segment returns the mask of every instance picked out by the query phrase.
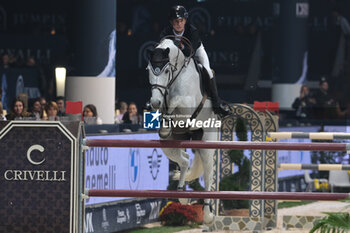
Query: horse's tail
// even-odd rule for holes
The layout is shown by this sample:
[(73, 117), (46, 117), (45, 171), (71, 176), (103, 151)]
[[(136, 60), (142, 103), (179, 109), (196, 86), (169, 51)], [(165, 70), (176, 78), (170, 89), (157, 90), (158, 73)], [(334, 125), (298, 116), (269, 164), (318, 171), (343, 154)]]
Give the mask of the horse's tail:
[[(199, 154), (195, 153), (195, 156), (193, 161), (192, 162), (191, 166), (187, 172), (185, 176), (185, 181), (191, 181), (198, 178), (199, 177), (203, 174), (203, 168), (202, 161)], [(173, 177), (174, 180), (179, 180), (180, 176), (180, 172), (179, 171), (175, 173)]]

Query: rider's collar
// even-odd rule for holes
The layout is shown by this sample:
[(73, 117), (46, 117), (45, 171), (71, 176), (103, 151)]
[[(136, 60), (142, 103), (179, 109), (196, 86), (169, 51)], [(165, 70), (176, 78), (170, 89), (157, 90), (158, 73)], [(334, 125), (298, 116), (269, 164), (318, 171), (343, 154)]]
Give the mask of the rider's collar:
[(181, 33), (177, 33), (173, 28), (173, 32), (176, 37), (175, 36), (175, 40), (181, 40), (181, 38), (183, 35), (185, 30), (184, 29)]
[(170, 64), (170, 62), (167, 62), (162, 68), (158, 67), (156, 67), (154, 68), (151, 63), (152, 62), (149, 62), (148, 67), (152, 72), (155, 76), (159, 76), (160, 74), (164, 72), (164, 71)]

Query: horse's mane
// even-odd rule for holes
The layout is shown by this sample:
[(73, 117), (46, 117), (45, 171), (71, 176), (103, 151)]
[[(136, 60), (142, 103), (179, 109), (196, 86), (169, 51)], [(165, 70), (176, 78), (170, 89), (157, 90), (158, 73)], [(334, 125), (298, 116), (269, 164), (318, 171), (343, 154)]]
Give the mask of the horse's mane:
[(177, 63), (181, 63), (184, 61), (185, 57), (181, 50), (174, 44), (173, 40), (169, 39), (163, 39), (160, 43), (156, 48), (159, 48), (164, 49), (168, 48), (170, 49), (169, 56), (170, 63), (173, 65), (175, 65), (177, 59)]

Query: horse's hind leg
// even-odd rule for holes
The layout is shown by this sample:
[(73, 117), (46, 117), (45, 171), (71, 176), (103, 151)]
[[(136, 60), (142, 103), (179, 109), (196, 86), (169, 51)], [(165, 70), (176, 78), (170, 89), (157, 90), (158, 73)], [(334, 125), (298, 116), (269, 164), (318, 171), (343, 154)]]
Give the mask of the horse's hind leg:
[[(180, 169), (180, 174), (179, 181), (177, 189), (179, 190), (183, 190), (184, 188), (185, 180), (185, 176), (187, 172), (189, 164), (189, 156), (184, 149), (172, 148), (163, 148), (163, 151), (169, 159), (175, 162), (179, 165)], [(182, 204), (186, 204), (188, 203), (188, 199), (179, 199), (179, 200)]]

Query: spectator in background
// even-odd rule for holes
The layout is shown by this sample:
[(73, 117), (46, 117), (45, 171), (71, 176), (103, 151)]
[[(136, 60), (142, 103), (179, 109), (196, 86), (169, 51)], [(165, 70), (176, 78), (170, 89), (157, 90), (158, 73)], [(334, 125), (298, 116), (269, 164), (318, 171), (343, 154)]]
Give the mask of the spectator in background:
[(1, 58), (1, 68), (12, 68), (17, 67), (19, 66), (18, 62), (17, 57), (14, 57), (16, 56), (10, 54), (4, 53)]
[(58, 111), (57, 116), (66, 116), (65, 109), (65, 98), (63, 96), (59, 96), (56, 98), (56, 102), (58, 107)]
[(138, 114), (138, 110), (136, 104), (132, 102), (131, 102), (128, 107), (128, 110), (124, 115), (122, 119), (123, 121), (123, 123), (136, 124), (142, 124), (142, 118), (140, 114)]
[(6, 119), (9, 120), (18, 120), (26, 118), (31, 116), (26, 110), (24, 107), (24, 103), (22, 99), (18, 98), (15, 98), (17, 99), (14, 99), (11, 105), (10, 113), (6, 115)]
[(34, 57), (29, 56), (26, 60), (25, 66), (28, 67), (35, 67), (36, 66), (36, 62), (34, 58)]
[(32, 115), (34, 116), (36, 120), (41, 120), (43, 117), (43, 111), (41, 107), (40, 100), (41, 99), (37, 98), (32, 102), (30, 110)]
[(325, 77), (322, 77), (320, 81), (319, 82), (319, 89), (314, 93), (313, 97), (314, 97), (316, 102), (314, 108), (315, 117), (317, 118), (324, 119), (328, 119), (330, 118), (328, 108), (329, 108), (334, 105), (335, 101), (334, 100), (328, 92), (329, 88), (329, 85)]
[(37, 63), (34, 57), (30, 56), (26, 59), (25, 63), (25, 67), (32, 69), (34, 69), (37, 71), (39, 80), (39, 84), (38, 86), (41, 94), (46, 93), (47, 83), (46, 76), (43, 67), (39, 64), (41, 63)]
[(24, 104), (24, 109), (28, 110), (29, 109), (28, 102), (28, 98), (29, 100), (28, 95), (27, 93), (19, 93), (17, 97), (18, 98), (22, 100)]
[(151, 26), (152, 19), (152, 15), (144, 1), (144, 3), (141, 2), (134, 7), (132, 15), (132, 27), (131, 29), (133, 34), (137, 34), (137, 35), (141, 34), (150, 33), (151, 31), (150, 24)]
[(6, 120), (6, 116), (4, 115), (3, 106), (2, 108), (2, 104), (0, 101), (0, 121), (2, 121)]
[(4, 69), (10, 68), (10, 59), (9, 55), (5, 53), (5, 54), (2, 55), (1, 60), (1, 68), (6, 68)]
[(123, 119), (122, 121), (124, 115), (127, 111), (128, 107), (127, 103), (123, 101), (120, 102), (120, 107), (118, 112), (115, 117), (115, 123), (118, 124), (123, 123)]
[(46, 98), (44, 97), (40, 97), (39, 100), (42, 108), (45, 109), (45, 107), (47, 103)]
[(92, 104), (89, 104), (84, 107), (83, 112), (84, 122), (87, 124), (98, 124), (98, 125), (102, 124), (102, 119), (98, 117), (98, 115), (96, 107)]
[(319, 83), (319, 88), (315, 93), (313, 96), (314, 97), (316, 102), (314, 108), (314, 113), (317, 118), (322, 119), (335, 119), (342, 118), (345, 116), (345, 112), (341, 111), (340, 107), (338, 102), (334, 100), (334, 98), (328, 93), (329, 87), (327, 79), (324, 77), (322, 77)]
[(46, 109), (47, 102), (45, 97), (40, 97), (39, 100), (41, 105), (42, 111), (42, 119), (47, 119), (47, 113), (45, 109)]
[(56, 103), (57, 102), (52, 101), (50, 102), (45, 106), (45, 110), (47, 114), (46, 120), (54, 121), (59, 119), (57, 115), (58, 111), (58, 107)]
[(335, 20), (335, 23), (340, 26), (341, 29), (343, 34), (347, 36), (349, 36), (350, 34), (350, 26), (349, 22), (346, 17), (345, 17), (340, 13), (338, 9), (333, 9), (332, 14)]
[(293, 109), (297, 110), (296, 111), (296, 117), (304, 119), (312, 117), (312, 109), (316, 101), (315, 99), (311, 97), (309, 89), (309, 87), (303, 84), (300, 90), (300, 95), (294, 101), (292, 105)]

